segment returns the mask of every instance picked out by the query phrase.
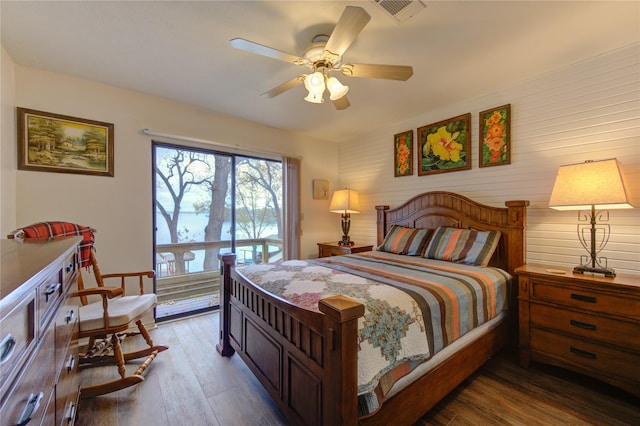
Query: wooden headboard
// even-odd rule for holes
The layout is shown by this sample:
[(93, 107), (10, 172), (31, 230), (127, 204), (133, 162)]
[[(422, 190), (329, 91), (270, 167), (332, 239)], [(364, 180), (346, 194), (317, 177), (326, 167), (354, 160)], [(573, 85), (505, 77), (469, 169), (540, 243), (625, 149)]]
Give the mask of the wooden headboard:
[(380, 245), (391, 226), (398, 225), (415, 228), (429, 228), (434, 229), (440, 226), (447, 226), (459, 228), (479, 230), (496, 230), (501, 232), (500, 242), (490, 262), (490, 266), (494, 266), (504, 269), (515, 277), (515, 268), (525, 263), (525, 242), (526, 211), (529, 201), (517, 200), (505, 202), (506, 208), (500, 208), (483, 205), (458, 194), (440, 191), (434, 191), (418, 195), (401, 205), (392, 209), (387, 206), (376, 206), (377, 214), (377, 244)]

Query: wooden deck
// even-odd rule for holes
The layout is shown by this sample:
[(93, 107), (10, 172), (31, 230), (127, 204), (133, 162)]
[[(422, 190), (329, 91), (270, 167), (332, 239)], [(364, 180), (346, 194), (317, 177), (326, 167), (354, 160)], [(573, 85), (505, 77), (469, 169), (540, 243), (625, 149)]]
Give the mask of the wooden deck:
[(156, 318), (161, 321), (164, 317), (170, 317), (187, 313), (199, 311), (203, 309), (211, 308), (219, 306), (219, 291), (218, 293), (191, 297), (185, 299), (173, 300), (159, 303), (156, 307)]

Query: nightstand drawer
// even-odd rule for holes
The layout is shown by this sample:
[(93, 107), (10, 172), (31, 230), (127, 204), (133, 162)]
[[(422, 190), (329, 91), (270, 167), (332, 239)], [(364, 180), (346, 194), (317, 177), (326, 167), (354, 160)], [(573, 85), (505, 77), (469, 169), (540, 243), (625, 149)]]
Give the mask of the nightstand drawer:
[(318, 257), (322, 258), (323, 257), (337, 256), (346, 255), (370, 251), (373, 250), (373, 245), (368, 245), (356, 244), (349, 246), (340, 245), (338, 242), (328, 242), (324, 243), (317, 243), (318, 247)]
[(326, 257), (343, 255), (350, 254), (350, 251), (348, 247), (342, 248), (344, 247), (324, 247), (320, 249), (319, 257)]
[(557, 330), (565, 333), (613, 344), (626, 348), (634, 349), (640, 352), (640, 324), (620, 321), (569, 310), (532, 303), (530, 307), (530, 320), (533, 325)]
[(619, 315), (632, 318), (640, 319), (640, 301), (637, 299), (592, 291), (586, 288), (573, 288), (569, 286), (559, 286), (553, 285), (543, 282), (532, 280), (532, 298), (558, 303), (565, 306), (608, 313), (614, 315)]
[(535, 360), (537, 354), (543, 357), (548, 356), (557, 363), (570, 365), (589, 372), (596, 376), (619, 377), (623, 371), (624, 379), (640, 384), (640, 354), (634, 354), (615, 349), (610, 347), (588, 342), (578, 338), (573, 338), (538, 329), (531, 329), (531, 344), (532, 356)]

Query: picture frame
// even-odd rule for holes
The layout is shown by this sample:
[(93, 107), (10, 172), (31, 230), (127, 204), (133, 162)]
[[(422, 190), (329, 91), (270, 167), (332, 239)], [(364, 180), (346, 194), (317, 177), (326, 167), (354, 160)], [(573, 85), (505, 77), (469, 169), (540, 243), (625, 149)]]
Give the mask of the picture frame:
[(422, 176), (432, 174), (448, 172), (471, 169), (470, 128), (471, 114), (468, 113), (417, 128), (418, 148), (418, 175)]
[(413, 130), (409, 130), (394, 135), (394, 177), (410, 176), (413, 175)]
[(18, 159), (18, 170), (24, 170), (62, 173), (68, 173), (114, 177), (114, 124), (88, 119), (17, 107)]
[(329, 181), (325, 179), (313, 179), (313, 200), (329, 200)]
[(486, 110), (479, 113), (479, 167), (488, 167), (511, 164), (510, 155), (511, 151), (510, 140), (510, 117), (511, 115), (510, 104), (500, 106)]

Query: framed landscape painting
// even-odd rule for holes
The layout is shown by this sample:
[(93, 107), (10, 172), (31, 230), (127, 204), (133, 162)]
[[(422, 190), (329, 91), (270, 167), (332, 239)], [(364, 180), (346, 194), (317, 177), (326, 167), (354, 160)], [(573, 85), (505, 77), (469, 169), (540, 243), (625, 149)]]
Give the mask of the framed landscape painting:
[(479, 167), (486, 167), (510, 164), (510, 154), (511, 150), (510, 141), (510, 104), (501, 106), (478, 113), (480, 126), (479, 133)]
[(394, 135), (394, 177), (409, 176), (413, 175), (413, 130), (410, 130)]
[(23, 170), (81, 174), (114, 177), (114, 124), (17, 107), (18, 144), (18, 169)]
[(431, 174), (471, 169), (470, 124), (471, 114), (467, 113), (453, 118), (418, 128), (417, 132), (418, 142), (418, 176)]

